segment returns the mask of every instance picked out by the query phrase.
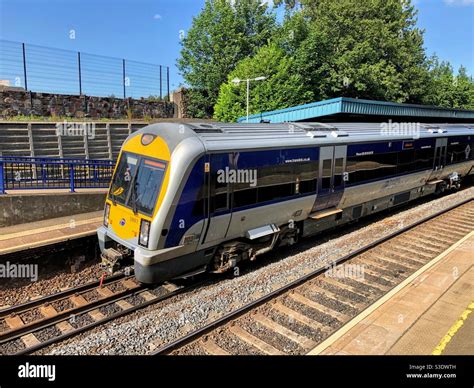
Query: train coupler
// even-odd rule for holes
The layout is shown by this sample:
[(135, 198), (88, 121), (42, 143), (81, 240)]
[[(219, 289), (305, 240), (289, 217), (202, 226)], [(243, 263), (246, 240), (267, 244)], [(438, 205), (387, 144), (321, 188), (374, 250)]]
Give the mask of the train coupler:
[(121, 262), (124, 258), (124, 254), (113, 248), (108, 248), (103, 251), (101, 255), (101, 268), (102, 268), (109, 273), (112, 274), (118, 270), (121, 266)]

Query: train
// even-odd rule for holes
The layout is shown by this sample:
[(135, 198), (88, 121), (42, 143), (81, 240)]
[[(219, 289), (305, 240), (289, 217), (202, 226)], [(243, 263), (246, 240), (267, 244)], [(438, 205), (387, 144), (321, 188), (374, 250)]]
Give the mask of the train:
[(302, 238), (314, 235), (386, 209), (429, 195), (459, 188), (463, 179), (474, 173), (474, 125), (419, 123), (406, 130), (396, 123), (352, 122), (313, 123), (309, 122), (265, 123), (162, 123), (149, 125), (131, 134), (122, 146), (105, 203), (103, 224), (97, 231), (103, 266), (113, 273), (127, 262), (133, 262), (135, 278), (141, 283), (156, 284), (179, 278), (187, 278), (206, 271), (220, 273), (233, 269), (245, 260), (255, 260), (257, 256), (282, 246), (292, 245)]

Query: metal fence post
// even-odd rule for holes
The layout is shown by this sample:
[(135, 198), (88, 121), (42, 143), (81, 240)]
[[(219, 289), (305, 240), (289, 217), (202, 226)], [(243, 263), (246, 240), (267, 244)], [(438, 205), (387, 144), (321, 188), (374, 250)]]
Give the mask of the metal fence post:
[[(47, 181), (47, 168), (45, 168), (45, 163), (42, 162), (40, 165), (41, 165), (41, 173), (43, 186), (46, 187)], [(62, 168), (61, 171), (63, 171)]]
[(74, 171), (74, 166), (71, 162), (70, 167), (70, 192), (73, 193), (75, 192), (75, 188)]
[(170, 101), (170, 87), (169, 72), (169, 68), (167, 65), (167, 91), (168, 101)]
[(162, 65), (159, 65), (159, 77), (160, 93), (160, 100), (162, 100)]
[(4, 162), (2, 161), (0, 161), (0, 194), (5, 194), (4, 173)]
[(126, 74), (125, 67), (125, 59), (122, 60), (123, 76), (123, 97), (125, 100), (126, 96), (126, 91), (125, 74)]
[(79, 94), (81, 97), (82, 93), (82, 83), (81, 66), (81, 55), (79, 51), (78, 54), (78, 71), (79, 89)]
[(26, 43), (22, 43), (22, 49), (23, 61), (24, 79), (25, 91), (28, 91), (27, 76), (26, 56), (25, 44)]

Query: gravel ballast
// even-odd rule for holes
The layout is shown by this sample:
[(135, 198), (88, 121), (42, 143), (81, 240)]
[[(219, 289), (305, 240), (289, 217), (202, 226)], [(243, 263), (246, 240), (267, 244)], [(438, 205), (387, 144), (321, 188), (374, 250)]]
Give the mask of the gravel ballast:
[[(258, 268), (248, 272), (241, 270), (242, 276), (225, 279), (194, 291), (151, 306), (123, 318), (119, 319), (50, 347), (39, 352), (46, 354), (145, 354), (218, 318), (264, 295), (273, 291), (311, 271), (329, 266), (335, 260), (375, 240), (394, 232), (427, 216), (474, 197), (474, 188), (469, 188), (457, 193), (445, 196), (399, 212), (367, 225), (353, 228), (343, 235), (335, 236), (327, 241), (322, 237), (301, 241), (296, 248), (284, 249), (271, 253), (264, 258), (265, 262)], [(381, 293), (374, 289), (368, 296), (374, 298)], [(378, 286), (381, 290), (386, 288), (379, 283)], [(337, 320), (331, 325), (338, 326)]]

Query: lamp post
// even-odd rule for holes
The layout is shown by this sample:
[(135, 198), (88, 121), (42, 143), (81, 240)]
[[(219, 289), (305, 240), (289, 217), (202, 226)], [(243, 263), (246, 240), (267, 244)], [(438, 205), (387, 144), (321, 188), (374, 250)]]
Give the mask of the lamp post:
[(249, 120), (249, 102), (250, 86), (250, 82), (253, 81), (261, 81), (266, 79), (268, 77), (264, 76), (260, 76), (260, 77), (245, 79), (247, 80), (242, 80), (238, 78), (233, 79), (232, 82), (236, 85), (240, 84), (242, 82), (246, 82), (246, 87), (247, 85), (246, 92), (246, 121), (248, 124)]

